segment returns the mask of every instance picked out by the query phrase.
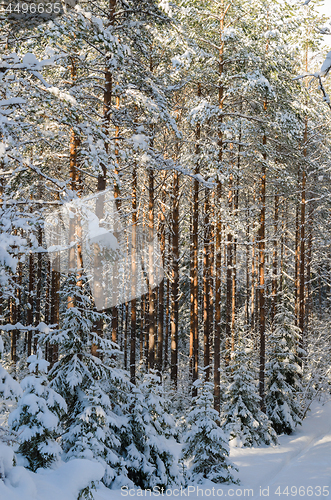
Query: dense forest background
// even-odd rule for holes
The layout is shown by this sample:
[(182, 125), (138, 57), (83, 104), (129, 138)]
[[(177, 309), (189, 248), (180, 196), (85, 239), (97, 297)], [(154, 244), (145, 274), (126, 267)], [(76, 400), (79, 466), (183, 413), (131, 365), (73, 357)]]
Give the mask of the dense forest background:
[[(199, 1), (101, 0), (82, 3), (50, 22), (1, 20), (0, 100), (0, 313), (3, 413), (9, 412), (8, 399), (19, 404), (8, 420), (31, 470), (49, 465), (57, 456), (95, 458), (107, 466), (103, 482), (114, 487), (127, 482), (146, 487), (183, 480), (167, 442), (172, 439), (185, 440), (182, 460), (193, 462), (185, 477), (208, 477), (217, 482), (232, 480), (227, 444), (229, 438), (241, 446), (277, 442), (277, 434), (290, 433), (306, 414), (313, 400), (330, 392), (330, 314), (331, 282), (330, 211), (330, 105), (326, 75), (317, 73), (325, 57), (322, 35), (327, 21), (317, 13), (315, 0), (304, 6), (299, 2), (266, 0), (203, 0)], [(112, 192), (114, 209), (122, 227), (151, 231), (158, 236), (165, 279), (145, 294), (106, 309), (97, 310), (82, 253), (77, 226), (69, 233), (68, 248), (54, 251), (51, 260), (45, 236), (45, 220), (66, 204), (106, 190)], [(38, 419), (28, 395), (41, 399), (58, 423)], [(217, 453), (216, 466), (207, 460)], [(68, 266), (58, 265), (65, 254)]]

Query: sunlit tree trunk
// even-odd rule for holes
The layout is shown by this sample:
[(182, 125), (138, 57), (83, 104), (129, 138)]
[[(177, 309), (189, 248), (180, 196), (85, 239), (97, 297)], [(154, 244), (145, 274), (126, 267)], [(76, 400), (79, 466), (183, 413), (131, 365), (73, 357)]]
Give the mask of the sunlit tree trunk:
[[(162, 373), (163, 365), (164, 334), (164, 311), (165, 313), (164, 302), (165, 297), (164, 294), (164, 288), (165, 282), (164, 278), (158, 287), (158, 331), (157, 354), (157, 369), (160, 374)], [(166, 191), (164, 186), (162, 190), (161, 203), (161, 208), (159, 216), (159, 227), (160, 247), (162, 258), (162, 262), (164, 268), (165, 265), (165, 253), (166, 239), (165, 228), (166, 218), (165, 211), (166, 195)]]
[[(217, 178), (217, 189), (216, 193), (217, 205), (217, 212), (215, 251), (215, 325), (214, 348), (214, 408), (219, 414), (220, 410), (220, 352), (221, 330), (221, 262), (222, 258), (221, 237), (222, 232), (221, 211), (221, 181)], [(223, 109), (224, 97), (223, 75), (224, 71), (224, 43), (223, 38), (225, 15), (224, 4), (224, 0), (220, 0), (219, 6), (220, 18), (220, 24), (219, 41), (220, 45), (219, 52), (218, 68), (219, 72), (218, 105), (220, 111)], [(223, 131), (222, 126), (223, 122), (221, 114), (219, 119), (218, 136), (218, 155), (219, 165), (221, 166), (223, 158)]]
[[(192, 382), (194, 383), (198, 377), (198, 369), (199, 329), (199, 315), (198, 317), (199, 308), (198, 267), (199, 240), (198, 238), (199, 216), (199, 181), (195, 178), (193, 182), (193, 202), (192, 207), (191, 242), (191, 257), (190, 261), (191, 269), (191, 303), (190, 356), (190, 360), (192, 371)], [(195, 140), (196, 138), (195, 153), (197, 158), (194, 172), (196, 177), (199, 174), (199, 163), (200, 145), (201, 127), (199, 121), (196, 126), (196, 131)], [(201, 98), (201, 86), (199, 83), (198, 86), (197, 97)], [(195, 387), (193, 387), (192, 395), (195, 397), (197, 395), (197, 391)]]
[[(155, 343), (156, 338), (155, 323), (155, 293), (152, 287), (152, 283), (149, 283), (149, 289), (148, 293), (149, 297), (149, 335), (148, 358), (148, 369), (154, 369), (155, 359)], [(152, 167), (149, 170), (149, 234), (150, 241), (149, 250), (149, 270), (153, 270), (153, 245), (152, 247), (154, 224), (154, 173)]]
[(211, 329), (210, 298), (210, 277), (211, 273), (210, 258), (211, 234), (210, 227), (210, 202), (209, 200), (210, 192), (208, 188), (205, 189), (204, 214), (204, 236), (203, 259), (203, 317), (204, 339), (204, 370), (205, 380), (208, 381), (210, 377), (210, 348)]
[(171, 307), (171, 380), (176, 388), (177, 387), (178, 379), (178, 329), (179, 307), (179, 175), (176, 170), (173, 177), (172, 202), (172, 291), (171, 298), (172, 302)]
[(271, 319), (272, 324), (275, 318), (277, 302), (278, 280), (278, 231), (279, 209), (279, 195), (275, 193), (274, 206), (274, 230), (273, 253), (273, 266), (272, 289), (272, 298)]
[[(259, 385), (259, 393), (261, 400), (261, 410), (265, 412), (265, 318), (265, 241), (265, 225), (266, 203), (266, 154), (264, 151), (263, 155), (264, 161), (262, 165), (262, 169), (260, 181), (260, 204), (261, 208), (260, 215), (259, 242), (259, 325), (260, 347)], [(263, 137), (263, 145), (266, 146), (267, 140), (265, 134)]]
[[(301, 180), (301, 188), (300, 233), (300, 255), (299, 278), (299, 327), (301, 331), (300, 347), (303, 348), (304, 341), (305, 313), (305, 277), (306, 279), (305, 270), (305, 246), (306, 204), (306, 174), (305, 167), (302, 171)], [(304, 158), (308, 157), (307, 156), (307, 152), (308, 126), (307, 118), (305, 121), (304, 144)]]
[[(136, 278), (137, 266), (137, 198), (137, 174), (136, 165), (133, 166), (132, 191), (132, 245), (131, 264), (132, 286), (132, 296), (136, 297), (136, 292), (137, 282)], [(136, 331), (137, 309), (137, 303), (136, 298), (131, 299), (131, 316), (130, 339), (130, 380), (132, 384), (136, 384)]]

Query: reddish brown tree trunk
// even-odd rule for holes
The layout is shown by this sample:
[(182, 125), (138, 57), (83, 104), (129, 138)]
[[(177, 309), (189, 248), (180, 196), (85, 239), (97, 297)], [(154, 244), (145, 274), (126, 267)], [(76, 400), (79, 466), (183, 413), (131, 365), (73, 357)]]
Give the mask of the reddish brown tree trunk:
[[(36, 295), (36, 306), (35, 321), (36, 327), (40, 323), (41, 315), (41, 298), (42, 276), (42, 267), (43, 261), (41, 252), (38, 252), (37, 257), (37, 272)], [(38, 245), (41, 249), (42, 245), (42, 229), (39, 225), (38, 230), (38, 235), (37, 237), (38, 241)], [(34, 342), (34, 353), (38, 352), (37, 351), (38, 336), (35, 333)]]
[[(198, 308), (199, 300), (198, 277), (198, 259), (199, 245), (198, 236), (199, 214), (199, 182), (196, 177), (193, 182), (193, 191), (192, 222), (191, 229), (192, 235), (191, 239), (192, 243), (191, 250), (191, 258), (190, 262), (191, 266), (191, 320), (190, 341), (190, 345), (192, 348), (190, 354), (192, 370), (192, 382), (194, 383), (198, 378), (198, 361), (199, 339), (199, 323)], [(196, 142), (195, 151), (197, 159), (195, 170), (195, 175), (199, 175), (199, 165), (200, 143), (201, 129), (199, 121), (196, 126)], [(196, 387), (193, 387), (192, 395), (195, 397), (197, 395), (197, 391)], [(201, 97), (201, 87), (199, 83), (197, 95)]]
[(172, 289), (171, 320), (171, 380), (176, 388), (177, 387), (178, 381), (178, 328), (179, 306), (179, 175), (177, 171), (175, 171), (173, 181), (173, 190), (172, 194), (173, 198), (172, 204)]
[[(155, 294), (152, 288), (153, 283), (149, 283), (149, 336), (148, 359), (148, 365), (149, 369), (154, 369), (155, 359), (155, 342), (156, 338), (155, 325)], [(149, 233), (150, 237), (149, 254), (149, 270), (153, 270), (153, 250), (152, 243), (153, 239), (154, 221), (154, 173), (152, 167), (149, 171)]]
[(218, 205), (217, 210), (216, 235), (215, 248), (215, 324), (214, 347), (214, 408), (219, 414), (220, 410), (220, 352), (221, 330), (221, 271), (222, 255), (221, 238), (222, 228), (220, 204), (221, 194), (221, 185), (218, 181), (217, 192)]
[[(168, 277), (166, 280), (166, 294), (165, 329), (165, 339), (164, 362), (164, 367), (167, 368), (169, 363), (169, 357), (168, 353), (169, 351), (169, 341), (170, 319), (170, 292), (171, 288), (170, 284), (170, 280)], [(170, 258), (171, 244), (171, 233), (169, 230), (168, 235), (168, 245), (167, 260), (167, 264), (168, 276), (170, 275), (171, 257)]]
[[(300, 255), (299, 278), (299, 327), (301, 331), (300, 347), (303, 349), (304, 343), (305, 311), (305, 228), (306, 220), (305, 222), (306, 214), (306, 173), (304, 168), (302, 172), (301, 186), (301, 190), (300, 231)], [(307, 119), (305, 121), (304, 146), (304, 157), (306, 160), (307, 154), (308, 125)]]
[(296, 214), (295, 225), (296, 223), (295, 230), (295, 274), (294, 278), (295, 282), (295, 320), (296, 326), (298, 326), (299, 320), (299, 279), (300, 257), (300, 238), (299, 215), (299, 201), (300, 200), (296, 199)]
[[(264, 161), (262, 168), (262, 172), (260, 182), (260, 202), (261, 208), (260, 217), (259, 240), (259, 323), (260, 345), (260, 356), (259, 379), (259, 393), (261, 400), (261, 410), (265, 413), (265, 222), (266, 200), (266, 165)], [(263, 145), (265, 146), (267, 141), (265, 134), (263, 137)], [(266, 155), (264, 152), (263, 157), (266, 162)]]
[[(137, 284), (136, 277), (137, 265), (136, 261), (137, 257), (137, 172), (135, 164), (133, 168), (132, 193), (132, 258), (131, 263), (132, 285), (132, 296), (135, 297)], [(131, 301), (131, 317), (130, 340), (130, 380), (134, 385), (136, 382), (136, 318), (137, 314), (136, 305), (136, 300), (134, 297)]]
[[(229, 354), (230, 345), (232, 334), (232, 306), (233, 266), (233, 236), (229, 227), (228, 230), (227, 238), (226, 265), (226, 340), (225, 344), (226, 350), (226, 363), (229, 363)], [(231, 173), (229, 181), (228, 201), (229, 211), (229, 215), (233, 215), (233, 177)]]
[[(163, 365), (163, 358), (164, 336), (164, 279), (160, 284), (158, 288), (158, 332), (157, 355), (157, 369), (160, 375), (162, 373)], [(161, 208), (159, 218), (159, 227), (160, 247), (162, 258), (163, 268), (165, 264), (165, 228), (166, 218), (165, 214), (166, 192), (164, 188), (162, 189)]]
[[(31, 327), (33, 326), (33, 308), (34, 302), (33, 298), (34, 294), (34, 276), (35, 272), (34, 263), (34, 254), (30, 250), (29, 259), (29, 286), (28, 301), (27, 320), (27, 324)], [(27, 354), (28, 358), (32, 353), (32, 331), (31, 329), (28, 331)]]
[(272, 324), (275, 318), (277, 301), (278, 276), (278, 236), (279, 202), (279, 195), (276, 193), (274, 203), (274, 230), (273, 253), (273, 267), (272, 290), (272, 300), (271, 319)]
[[(221, 183), (219, 178), (217, 181), (217, 215), (216, 230), (215, 253), (215, 326), (214, 349), (214, 409), (220, 414), (220, 352), (221, 330), (221, 261), (222, 257), (221, 240), (222, 225), (221, 220)], [(220, 27), (219, 36), (220, 42), (218, 66), (219, 77), (218, 104), (219, 110), (222, 112), (224, 100), (224, 87), (223, 83), (224, 63), (224, 43), (223, 38), (225, 14), (224, 4), (224, 0), (220, 0)], [(218, 155), (219, 165), (221, 165), (223, 158), (223, 131), (222, 126), (223, 124), (222, 115), (220, 115), (218, 133)]]
[(208, 381), (210, 377), (210, 343), (211, 329), (210, 318), (210, 276), (211, 272), (210, 265), (210, 247), (211, 243), (210, 224), (210, 204), (209, 199), (210, 193), (208, 187), (205, 190), (204, 215), (204, 237), (203, 260), (203, 315), (204, 337), (204, 360), (205, 380)]

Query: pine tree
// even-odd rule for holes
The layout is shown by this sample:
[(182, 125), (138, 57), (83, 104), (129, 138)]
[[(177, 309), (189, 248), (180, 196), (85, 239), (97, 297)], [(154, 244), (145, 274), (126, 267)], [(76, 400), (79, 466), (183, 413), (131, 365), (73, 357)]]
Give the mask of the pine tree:
[(253, 350), (249, 339), (244, 337), (240, 339), (235, 351), (231, 353), (231, 360), (228, 368), (229, 374), (230, 384), (226, 390), (224, 403), (222, 407), (221, 416), (221, 421), (222, 427), (235, 446), (242, 447), (258, 446), (262, 444), (269, 444), (277, 442), (277, 437), (266, 415), (260, 410), (260, 397), (257, 392), (256, 377), (257, 373), (252, 362), (252, 358)]
[(171, 449), (174, 442), (168, 438), (172, 435), (170, 416), (164, 413), (165, 405), (163, 398), (158, 394), (157, 383), (157, 377), (153, 374), (146, 376), (140, 387), (134, 388), (129, 403), (128, 425), (124, 430), (121, 438), (122, 444), (122, 452), (128, 472), (128, 476), (134, 484), (144, 489), (156, 487), (164, 488), (173, 484), (179, 484), (181, 481), (176, 461)]
[(209, 479), (215, 483), (226, 482), (236, 482), (230, 470), (237, 470), (228, 458), (229, 454), (229, 449), (226, 436), (219, 425), (219, 416), (216, 410), (213, 409), (213, 386), (209, 381), (202, 384), (199, 380), (195, 382), (196, 387), (200, 389), (198, 396), (194, 398), (192, 408), (187, 418), (190, 429), (186, 435), (184, 445), (182, 452), (182, 460), (189, 461), (188, 480), (200, 482), (205, 479)]
[(37, 355), (33, 355), (28, 358), (30, 372), (36, 372), (36, 375), (31, 375), (24, 378), (21, 383), (22, 388), (24, 392), (18, 403), (18, 407), (10, 414), (8, 421), (10, 428), (18, 433), (19, 437), (19, 452), (27, 458), (31, 470), (35, 471), (39, 468), (45, 468), (58, 459), (62, 449), (57, 441), (59, 434), (59, 424), (61, 416), (67, 411), (67, 406), (63, 398), (47, 385), (47, 378), (40, 373), (46, 372), (49, 363), (42, 358), (40, 350)]
[(142, 383), (140, 384), (140, 388), (144, 396), (153, 424), (159, 435), (163, 435), (167, 438), (172, 438), (175, 434), (175, 423), (174, 419), (170, 413), (169, 402), (166, 396), (164, 386), (161, 382), (161, 379), (157, 372), (151, 370), (148, 374), (144, 375)]
[(268, 356), (269, 360), (266, 367), (267, 381), (267, 393), (266, 400), (267, 414), (277, 434), (291, 434), (297, 425), (301, 423), (301, 415), (300, 394), (302, 390), (300, 378), (301, 378), (301, 368), (299, 362), (298, 353), (303, 352), (298, 346), (300, 336), (300, 332), (299, 328), (295, 326), (294, 317), (289, 310), (290, 305), (280, 303), (275, 319), (274, 331), (270, 333), (269, 349)]
[(118, 453), (121, 444), (119, 438), (121, 430), (121, 425), (126, 424), (126, 416), (120, 417), (113, 412), (111, 401), (105, 391), (96, 383), (92, 383), (90, 387), (85, 390), (85, 395), (82, 394), (82, 398), (79, 403), (79, 407), (80, 411), (63, 437), (67, 458), (82, 458), (99, 461), (105, 468), (105, 474), (102, 481), (108, 486), (119, 487), (123, 485), (130, 485), (130, 481), (128, 481), (124, 460)]
[[(115, 367), (118, 350), (117, 346), (107, 339), (99, 336), (95, 329), (98, 320), (109, 321), (107, 315), (93, 310), (93, 304), (86, 276), (80, 276), (80, 282), (76, 283), (76, 276), (73, 272), (68, 278), (60, 294), (65, 302), (72, 301), (72, 306), (65, 309), (60, 330), (45, 336), (44, 341), (50, 339), (59, 346), (60, 360), (54, 366), (50, 373), (51, 383), (67, 402), (68, 411), (61, 421), (65, 431), (62, 437), (62, 447), (68, 458), (80, 457), (93, 459), (101, 462), (106, 468), (104, 483), (109, 487), (119, 475), (119, 482), (127, 475), (122, 460), (119, 454), (120, 448), (119, 434), (127, 422), (120, 407), (126, 405), (126, 395), (130, 390), (130, 384), (124, 372)], [(97, 346), (99, 357), (94, 356), (91, 351), (92, 343)]]

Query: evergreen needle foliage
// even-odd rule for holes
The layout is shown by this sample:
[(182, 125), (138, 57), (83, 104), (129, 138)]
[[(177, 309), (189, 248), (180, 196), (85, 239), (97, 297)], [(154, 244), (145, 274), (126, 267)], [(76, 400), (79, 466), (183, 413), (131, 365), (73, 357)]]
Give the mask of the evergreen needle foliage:
[(48, 382), (46, 376), (41, 373), (45, 372), (49, 363), (42, 359), (41, 351), (39, 350), (37, 355), (33, 355), (28, 358), (30, 371), (35, 373), (24, 378), (21, 383), (23, 393), (18, 402), (18, 406), (10, 415), (8, 421), (10, 428), (18, 434), (19, 438), (19, 452), (27, 458), (30, 470), (35, 471), (39, 468), (45, 468), (55, 461), (58, 460), (61, 452), (61, 447), (57, 441), (60, 430), (60, 419), (68, 409), (64, 400), (61, 396), (48, 386)]
[(188, 461), (188, 480), (193, 481), (201, 482), (206, 478), (216, 483), (229, 482), (236, 482), (232, 474), (231, 470), (237, 470), (229, 459), (229, 449), (226, 435), (219, 425), (219, 415), (213, 408), (213, 385), (208, 382), (202, 383), (198, 380), (194, 383), (199, 390), (198, 396), (194, 398), (192, 408), (187, 417), (187, 422), (189, 426), (189, 430), (186, 435), (184, 445), (182, 452), (182, 460)]
[(277, 434), (291, 434), (297, 425), (301, 423), (301, 405), (300, 396), (302, 392), (301, 377), (302, 372), (298, 353), (305, 354), (299, 346), (300, 336), (300, 332), (299, 328), (295, 326), (293, 314), (282, 302), (278, 307), (278, 311), (275, 317), (274, 331), (270, 332), (269, 349), (269, 360), (266, 367), (267, 383), (267, 393), (266, 400), (267, 414)]
[(256, 445), (276, 443), (277, 437), (267, 416), (260, 410), (260, 398), (256, 382), (256, 370), (252, 361), (252, 343), (250, 339), (241, 337), (233, 353), (231, 353), (231, 359), (228, 369), (230, 384), (227, 389), (221, 415), (222, 427), (228, 435), (230, 440), (238, 447), (248, 447)]
[(172, 423), (171, 417), (167, 413), (165, 401), (163, 397), (159, 377), (154, 373), (146, 375), (141, 385), (133, 390), (129, 400), (128, 417), (128, 424), (121, 437), (123, 454), (128, 472), (128, 477), (138, 486), (144, 489), (156, 486), (165, 488), (172, 485), (182, 483), (178, 467), (172, 449), (174, 442), (171, 429)]

